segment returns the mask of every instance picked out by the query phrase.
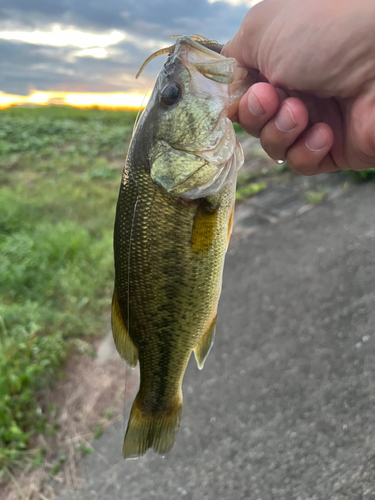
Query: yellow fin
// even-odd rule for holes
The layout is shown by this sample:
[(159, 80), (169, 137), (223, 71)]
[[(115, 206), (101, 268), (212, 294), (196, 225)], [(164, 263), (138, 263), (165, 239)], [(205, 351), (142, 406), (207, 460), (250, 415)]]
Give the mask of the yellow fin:
[(182, 404), (182, 394), (180, 393), (177, 403), (173, 407), (162, 413), (154, 414), (147, 412), (143, 413), (138, 394), (133, 404), (123, 446), (123, 454), (124, 458), (137, 458), (145, 454), (148, 449), (152, 448), (159, 454), (164, 455), (169, 452), (174, 445), (177, 433), (179, 428)]
[(215, 330), (216, 326), (216, 313), (215, 316), (210, 325), (210, 326), (204, 335), (194, 349), (194, 352), (198, 367), (200, 370), (204, 368), (203, 367), (214, 341)]
[(192, 233), (191, 246), (193, 252), (204, 255), (209, 251), (215, 234), (219, 204), (213, 208), (205, 199), (202, 199), (199, 204), (194, 220)]
[(134, 345), (128, 333), (124, 324), (117, 296), (117, 292), (116, 287), (113, 294), (112, 307), (112, 313), (111, 320), (113, 336), (116, 347), (119, 353), (125, 360), (130, 366), (135, 367), (137, 363), (138, 357), (138, 353), (137, 349)]
[(227, 241), (227, 248), (229, 245), (230, 239), (233, 227), (234, 218), (234, 214), (235, 204), (233, 204), (233, 206), (229, 220), (228, 224)]

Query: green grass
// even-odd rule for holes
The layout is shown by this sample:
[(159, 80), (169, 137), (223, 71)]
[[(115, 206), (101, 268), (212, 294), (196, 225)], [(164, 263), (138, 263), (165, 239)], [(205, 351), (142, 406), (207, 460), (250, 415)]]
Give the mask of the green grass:
[(324, 187), (320, 187), (315, 190), (308, 190), (304, 192), (304, 195), (306, 200), (308, 204), (313, 205), (317, 204), (324, 200), (327, 196), (327, 191)]
[(258, 193), (263, 190), (266, 189), (267, 185), (264, 181), (260, 179), (266, 176), (269, 172), (268, 169), (265, 174), (261, 172), (256, 174), (242, 170), (240, 170), (237, 177), (236, 200), (238, 202), (244, 201), (244, 200), (253, 195)]
[(371, 169), (363, 170), (346, 170), (342, 171), (344, 175), (348, 176), (352, 179), (359, 182), (366, 181), (370, 181), (375, 180), (375, 168), (369, 168)]
[(121, 172), (136, 113), (116, 111), (80, 110), (64, 107), (16, 108), (0, 111), (0, 425), (0, 469), (23, 461), (28, 455), (27, 450), (33, 435), (45, 431), (50, 412), (46, 395), (49, 388), (57, 379), (70, 347), (79, 339), (101, 333), (103, 329), (103, 314), (109, 307), (113, 283), (112, 230)]
[(238, 123), (234, 122), (233, 124), (235, 132), (237, 133), (235, 134), (246, 134), (246, 132), (244, 130)]
[(243, 185), (239, 184), (237, 187), (236, 194), (236, 201), (242, 201), (253, 195), (258, 193), (263, 190), (268, 186), (265, 182), (251, 182), (249, 183), (244, 183)]

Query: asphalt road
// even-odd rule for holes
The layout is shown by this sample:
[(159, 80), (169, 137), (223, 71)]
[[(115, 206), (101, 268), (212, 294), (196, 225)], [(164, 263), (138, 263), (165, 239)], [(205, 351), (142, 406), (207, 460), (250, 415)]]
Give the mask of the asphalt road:
[(243, 206), (238, 213), (236, 230), (226, 262), (215, 343), (203, 371), (199, 372), (192, 357), (183, 383), (184, 403), (181, 427), (175, 447), (165, 459), (150, 452), (142, 459), (124, 462), (121, 457), (124, 424), (118, 424), (107, 430), (94, 445), (97, 452), (84, 460), (86, 487), (77, 493), (61, 492), (57, 500), (81, 499), (120, 500), (178, 499), (191, 500), (375, 500), (375, 187), (374, 183), (351, 187), (347, 190), (333, 189), (334, 196), (310, 210), (302, 205), (288, 212), (284, 207), (293, 203), (293, 195), (274, 205), (268, 193)]

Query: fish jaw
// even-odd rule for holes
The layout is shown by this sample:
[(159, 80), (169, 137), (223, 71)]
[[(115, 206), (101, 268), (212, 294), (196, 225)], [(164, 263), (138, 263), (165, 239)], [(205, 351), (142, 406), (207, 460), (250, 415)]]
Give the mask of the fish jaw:
[(237, 61), (233, 58), (228, 58), (218, 53), (203, 46), (190, 38), (186, 36), (181, 36), (176, 43), (176, 47), (174, 52), (181, 62), (189, 71), (192, 78), (190, 92), (199, 94), (214, 95), (223, 101), (223, 106), (227, 116), (232, 116), (238, 107), (238, 102), (248, 89), (249, 85), (248, 73), (246, 69), (238, 65)]

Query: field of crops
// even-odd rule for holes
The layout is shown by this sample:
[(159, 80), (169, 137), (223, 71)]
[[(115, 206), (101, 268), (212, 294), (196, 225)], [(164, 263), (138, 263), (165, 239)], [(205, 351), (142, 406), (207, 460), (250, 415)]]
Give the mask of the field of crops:
[(69, 350), (83, 345), (86, 336), (102, 334), (104, 312), (108, 311), (111, 298), (113, 275), (112, 252), (112, 233), (114, 214), (122, 168), (135, 117), (134, 112), (87, 110), (80, 110), (63, 107), (44, 108), (14, 108), (0, 112), (0, 471), (29, 457), (28, 445), (32, 436), (51, 425), (49, 415), (51, 410), (44, 395), (55, 381)]

